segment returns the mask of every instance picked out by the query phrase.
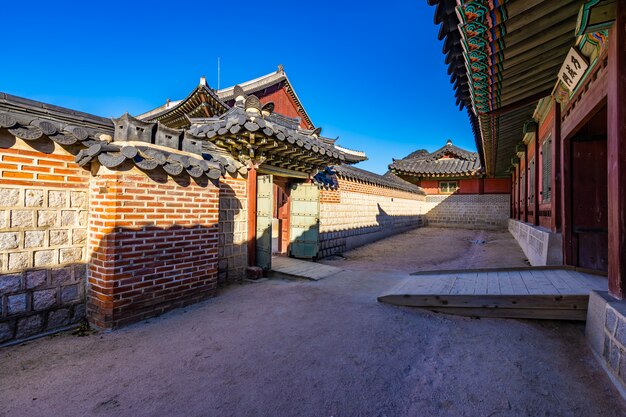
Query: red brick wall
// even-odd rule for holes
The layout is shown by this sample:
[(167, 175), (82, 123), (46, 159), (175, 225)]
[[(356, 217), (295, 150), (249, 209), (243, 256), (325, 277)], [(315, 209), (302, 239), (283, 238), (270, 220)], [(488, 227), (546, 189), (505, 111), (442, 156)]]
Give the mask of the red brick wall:
[(167, 310), (195, 302), (214, 294), (217, 280), (218, 242), (218, 203), (219, 189), (211, 183), (204, 185), (165, 178), (151, 179), (144, 174), (109, 173), (92, 178), (90, 187), (91, 199), (89, 222), (89, 242), (92, 252), (88, 290), (88, 315), (92, 323), (101, 328), (113, 328), (159, 314)]
[(484, 178), (484, 194), (510, 194), (512, 185), (510, 178)]
[[(480, 194), (480, 182), (483, 181), (483, 194), (510, 194), (511, 180), (507, 178), (485, 178), (483, 179), (464, 179), (458, 180), (459, 184), (459, 189), (455, 194)], [(439, 180), (423, 180), (418, 183), (428, 195), (435, 195), (439, 194)]]

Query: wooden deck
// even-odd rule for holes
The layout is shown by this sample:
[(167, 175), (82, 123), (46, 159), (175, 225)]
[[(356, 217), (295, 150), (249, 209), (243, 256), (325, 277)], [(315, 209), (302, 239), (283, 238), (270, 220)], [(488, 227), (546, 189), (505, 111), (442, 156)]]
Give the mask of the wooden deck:
[(289, 276), (303, 278), (316, 281), (318, 280), (342, 271), (342, 269), (331, 266), (309, 261), (282, 256), (272, 256), (272, 272)]
[(381, 302), (403, 306), (420, 307), (439, 312), (469, 316), (488, 317), (545, 319), (585, 320), (590, 290), (607, 291), (607, 278), (571, 269), (537, 268), (533, 267), (507, 270), (444, 271), (414, 274), (377, 299)]

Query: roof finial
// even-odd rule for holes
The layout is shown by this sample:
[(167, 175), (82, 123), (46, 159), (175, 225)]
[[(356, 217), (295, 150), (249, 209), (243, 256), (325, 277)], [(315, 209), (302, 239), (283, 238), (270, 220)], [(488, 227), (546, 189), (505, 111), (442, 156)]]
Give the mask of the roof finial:
[(205, 86), (207, 85), (206, 81), (206, 78), (203, 74), (200, 78), (200, 84), (201, 86)]
[(284, 73), (284, 68), (282, 64), (279, 64), (278, 67), (278, 71), (276, 72), (280, 73)]
[(450, 139), (448, 139), (446, 144), (447, 146), (451, 146), (452, 144), (452, 140)]

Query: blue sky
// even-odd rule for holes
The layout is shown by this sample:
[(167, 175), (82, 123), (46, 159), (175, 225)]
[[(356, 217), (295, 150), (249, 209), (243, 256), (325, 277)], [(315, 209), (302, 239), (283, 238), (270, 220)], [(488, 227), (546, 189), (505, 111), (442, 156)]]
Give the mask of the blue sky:
[(392, 158), (402, 158), (417, 148), (438, 149), (449, 137), (460, 147), (476, 150), (466, 113), (457, 109), (433, 19), (434, 9), (423, 0), (365, 1), (361, 2), (321, 1), (312, 2), (184, 1), (175, 2), (44, 2), (10, 1), (3, 5), (3, 15), (16, 17), (5, 21), (5, 42), (12, 52), (0, 67), (0, 91), (108, 117), (125, 113), (138, 114), (162, 104), (166, 98), (178, 99), (187, 95), (205, 74), (211, 87), (217, 88), (217, 57), (221, 58), (221, 88), (274, 72), (281, 63), (314, 123), (322, 127), (324, 136), (339, 137), (342, 146), (365, 151), (370, 159), (359, 167), (383, 174)]

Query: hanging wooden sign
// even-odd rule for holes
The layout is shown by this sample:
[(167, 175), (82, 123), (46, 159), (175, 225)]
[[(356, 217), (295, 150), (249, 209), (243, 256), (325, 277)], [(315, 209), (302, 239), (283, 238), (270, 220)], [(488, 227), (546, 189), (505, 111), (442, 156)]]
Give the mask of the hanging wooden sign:
[(566, 88), (572, 91), (578, 86), (589, 66), (586, 60), (575, 47), (571, 47), (559, 72), (559, 78)]

